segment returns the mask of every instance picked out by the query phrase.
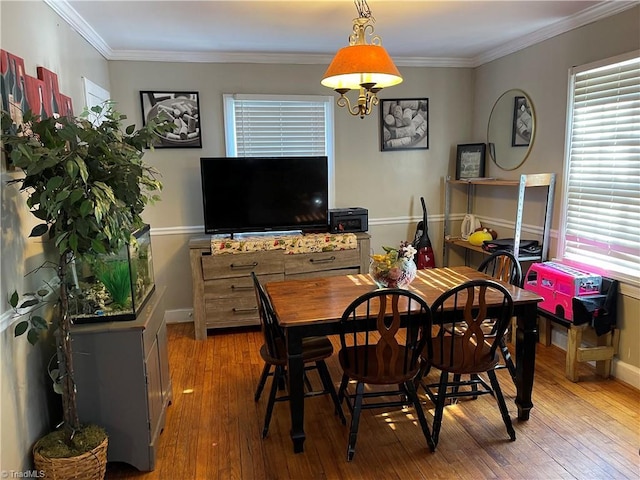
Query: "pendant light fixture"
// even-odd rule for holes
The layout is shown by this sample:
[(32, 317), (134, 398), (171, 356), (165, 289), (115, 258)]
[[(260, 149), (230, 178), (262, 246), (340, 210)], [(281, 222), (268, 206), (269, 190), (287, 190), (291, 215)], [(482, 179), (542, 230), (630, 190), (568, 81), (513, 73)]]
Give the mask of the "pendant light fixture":
[[(374, 30), (373, 25), (375, 21), (367, 4), (366, 0), (354, 0), (359, 16), (353, 20), (353, 32), (349, 37), (349, 46), (341, 48), (336, 54), (324, 75), (321, 84), (334, 90), (341, 95), (336, 102), (338, 106), (347, 108), (352, 115), (359, 115), (361, 119), (372, 112), (373, 108), (379, 102), (377, 94), (381, 89), (399, 84), (403, 81), (398, 70), (389, 55), (383, 47), (381, 37), (373, 34)], [(350, 100), (345, 94), (351, 90), (359, 90), (359, 96), (356, 104), (352, 106)], [(370, 43), (367, 42), (367, 36), (370, 36)]]

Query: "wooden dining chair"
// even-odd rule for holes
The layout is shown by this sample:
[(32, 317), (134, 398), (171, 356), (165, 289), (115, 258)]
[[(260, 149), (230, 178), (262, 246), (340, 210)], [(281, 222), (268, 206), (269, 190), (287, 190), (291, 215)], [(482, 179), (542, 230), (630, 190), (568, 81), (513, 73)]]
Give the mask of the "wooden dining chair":
[[(414, 378), (419, 370), (420, 353), (425, 348), (430, 351), (431, 316), (428, 306), (421, 297), (410, 291), (399, 289), (378, 289), (362, 295), (356, 299), (345, 309), (340, 321), (340, 341), (339, 362), (344, 371), (338, 395), (341, 402), (345, 400), (351, 413), (351, 421), (347, 451), (347, 460), (351, 461), (354, 456), (361, 412), (363, 409), (401, 407), (411, 403), (414, 407), (429, 448), (433, 451), (435, 447), (414, 383)], [(363, 332), (363, 322), (369, 322), (368, 328)], [(372, 399), (377, 397), (387, 397), (376, 401)], [(355, 380), (355, 391), (350, 383)]]
[[(499, 361), (498, 349), (502, 338), (513, 314), (513, 300), (508, 290), (495, 280), (477, 279), (468, 281), (443, 293), (431, 306), (432, 320), (436, 331), (432, 338), (433, 348), (431, 359), (425, 359), (430, 366), (441, 371), (439, 382), (428, 384), (421, 383), (436, 406), (433, 428), (433, 443), (437, 446), (445, 403), (447, 399), (491, 394), (496, 400), (511, 441), (516, 438), (510, 417), (495, 371)], [(483, 327), (483, 322), (488, 318), (495, 319), (495, 327), (488, 333)], [(480, 373), (486, 373), (490, 381), (490, 386), (480, 377)], [(461, 375), (469, 375), (469, 380), (461, 380)], [(450, 381), (450, 374), (454, 375)]]
[[(505, 251), (497, 251), (484, 259), (478, 267), (478, 270), (492, 277), (518, 287), (522, 288), (524, 282), (524, 278), (521, 265), (518, 259), (511, 252)], [(515, 384), (515, 365), (507, 345), (507, 339), (511, 338), (512, 343), (515, 343), (516, 322), (514, 317), (510, 322), (505, 334), (500, 340), (499, 348), (503, 358), (504, 365), (509, 371), (511, 377)], [(485, 321), (485, 328), (493, 329), (495, 323), (492, 318)]]
[[(288, 401), (290, 397), (286, 394), (278, 396), (277, 391), (286, 387), (286, 376), (287, 356), (285, 335), (278, 323), (277, 318), (267, 294), (254, 272), (250, 273), (253, 280), (261, 326), (264, 337), (264, 343), (261, 347), (260, 354), (265, 363), (254, 397), (255, 401), (259, 401), (262, 391), (269, 376), (273, 376), (267, 405), (262, 436), (266, 438), (275, 402)], [(308, 387), (304, 397), (308, 397), (329, 394), (333, 401), (336, 413), (345, 425), (346, 421), (337, 393), (324, 359), (331, 357), (334, 351), (331, 341), (326, 336), (304, 338), (302, 346), (302, 356), (305, 367), (305, 385)], [(311, 370), (317, 370), (322, 384), (322, 390), (313, 390), (306, 374)]]
[(486, 257), (476, 269), (492, 277), (522, 288), (524, 279), (521, 265), (518, 259), (510, 251), (499, 250)]
[[(485, 258), (476, 269), (494, 278), (511, 284), (520, 287), (523, 285), (523, 278), (521, 264), (510, 251), (496, 251)], [(510, 336), (515, 337), (515, 332), (516, 326), (514, 317), (510, 322), (502, 338), (499, 339), (499, 348), (504, 363), (498, 365), (496, 368), (507, 368), (512, 379), (515, 384), (515, 365), (509, 349), (507, 345), (507, 340)], [(494, 318), (486, 318), (482, 324), (483, 331), (488, 334), (492, 334), (495, 332), (496, 322)], [(466, 324), (462, 322), (455, 327), (460, 331), (466, 329)], [(455, 375), (454, 381), (460, 381), (460, 375)], [(514, 337), (511, 343), (515, 343)]]

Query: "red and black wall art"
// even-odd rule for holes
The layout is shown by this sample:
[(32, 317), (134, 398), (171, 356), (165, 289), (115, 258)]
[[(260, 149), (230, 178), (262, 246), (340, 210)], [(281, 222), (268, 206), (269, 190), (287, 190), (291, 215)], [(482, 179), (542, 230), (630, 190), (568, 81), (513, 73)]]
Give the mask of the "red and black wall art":
[(15, 123), (21, 124), (24, 113), (30, 110), (42, 119), (52, 116), (73, 116), (72, 99), (59, 91), (57, 74), (43, 67), (37, 67), (37, 78), (26, 74), (23, 59), (4, 50), (0, 50), (0, 76), (1, 83), (0, 87), (2, 102), (2, 110), (9, 112)]

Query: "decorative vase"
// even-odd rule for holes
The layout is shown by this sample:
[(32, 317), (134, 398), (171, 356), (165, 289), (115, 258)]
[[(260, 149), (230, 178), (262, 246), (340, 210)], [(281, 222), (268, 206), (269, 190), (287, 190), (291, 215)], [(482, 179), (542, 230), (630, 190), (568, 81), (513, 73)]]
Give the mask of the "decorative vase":
[(372, 261), (369, 270), (370, 275), (379, 288), (406, 288), (414, 279), (417, 272), (417, 268), (413, 259), (407, 258), (401, 258), (392, 263)]

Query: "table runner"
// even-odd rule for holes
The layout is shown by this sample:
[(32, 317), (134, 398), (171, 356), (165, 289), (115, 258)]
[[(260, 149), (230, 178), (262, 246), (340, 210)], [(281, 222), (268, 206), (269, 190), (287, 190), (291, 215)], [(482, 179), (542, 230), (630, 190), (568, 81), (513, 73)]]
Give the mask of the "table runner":
[(211, 251), (214, 255), (227, 253), (234, 254), (259, 251), (282, 250), (284, 254), (313, 253), (357, 249), (357, 236), (352, 233), (334, 234), (328, 233), (319, 233), (315, 234), (285, 234), (269, 236), (244, 236), (240, 238), (211, 238)]

